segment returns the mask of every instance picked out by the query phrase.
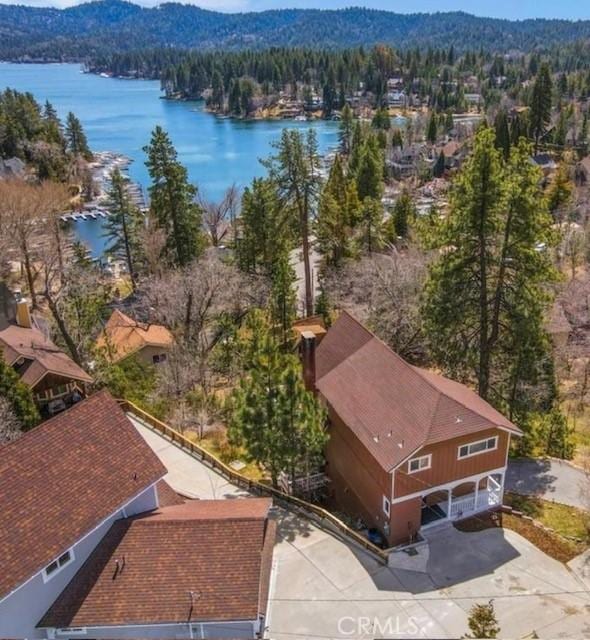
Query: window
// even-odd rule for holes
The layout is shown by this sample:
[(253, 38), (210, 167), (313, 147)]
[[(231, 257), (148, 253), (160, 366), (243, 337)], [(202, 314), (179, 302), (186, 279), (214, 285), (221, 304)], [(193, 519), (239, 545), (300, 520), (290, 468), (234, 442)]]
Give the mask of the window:
[(63, 554), (58, 558), (52, 562), (45, 568), (43, 572), (43, 578), (45, 583), (74, 560), (73, 548)]
[(166, 354), (164, 353), (162, 354), (157, 354), (152, 356), (153, 363), (156, 364), (166, 362), (167, 358)]
[(66, 635), (64, 636), (81, 635), (87, 635), (87, 627), (73, 627), (71, 628), (60, 628), (56, 629), (56, 634), (59, 636)]
[(458, 459), (466, 458), (483, 453), (487, 451), (496, 450), (499, 437), (495, 436), (487, 439), (460, 446), (458, 449)]
[(390, 502), (388, 498), (384, 496), (383, 497), (383, 509), (384, 513), (388, 516), (390, 515)]
[(424, 456), (414, 458), (408, 461), (408, 473), (413, 473), (431, 468), (431, 459), (433, 455), (429, 454)]

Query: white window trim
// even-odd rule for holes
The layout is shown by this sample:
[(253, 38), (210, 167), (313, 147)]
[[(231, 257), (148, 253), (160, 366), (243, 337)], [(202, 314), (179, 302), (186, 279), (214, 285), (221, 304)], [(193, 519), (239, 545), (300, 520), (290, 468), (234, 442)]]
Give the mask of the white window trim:
[(383, 500), (382, 507), (384, 513), (389, 517), (391, 512), (391, 503), (389, 499), (385, 496), (383, 496)]
[[(457, 453), (457, 459), (460, 460), (487, 453), (498, 449), (498, 436), (496, 435), (476, 441), (464, 444), (458, 446)], [(494, 438), (494, 446), (491, 448), (487, 448), (481, 451), (478, 451), (474, 453), (469, 453), (465, 455), (461, 456), (461, 449), (466, 446), (469, 447), (476, 445), (482, 442), (486, 442)]]
[(67, 549), (51, 562), (47, 566), (51, 565), (52, 563), (56, 561), (62, 556), (67, 553), (70, 555), (69, 560), (62, 565), (57, 567), (55, 570), (48, 574), (45, 567), (42, 572), (43, 583), (46, 583), (52, 579), (68, 566), (73, 563), (75, 559), (74, 548), (72, 547)]
[[(432, 454), (426, 454), (428, 455), (418, 456), (410, 459), (407, 464), (408, 474), (412, 474), (427, 470), (431, 468), (432, 464)], [(417, 460), (419, 461), (427, 458), (427, 466), (423, 467), (419, 467), (418, 469), (412, 470), (411, 467), (411, 463)]]
[(57, 628), (55, 631), (57, 636), (70, 636), (87, 635), (87, 627), (71, 627), (69, 628)]

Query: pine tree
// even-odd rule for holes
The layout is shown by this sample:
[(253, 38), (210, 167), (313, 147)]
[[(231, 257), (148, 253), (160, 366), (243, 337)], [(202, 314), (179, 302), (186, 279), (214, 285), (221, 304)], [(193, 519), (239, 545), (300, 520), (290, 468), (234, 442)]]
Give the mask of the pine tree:
[(269, 303), (270, 319), (279, 344), (285, 348), (291, 343), (293, 321), (296, 317), (296, 295), (295, 286), (296, 276), (290, 261), (290, 253), (284, 249), (275, 261), (271, 273), (271, 287)]
[(269, 171), (270, 177), (278, 187), (281, 200), (286, 210), (294, 212), (299, 241), (302, 246), (305, 287), (305, 313), (310, 316), (313, 312), (313, 298), (310, 255), (310, 230), (312, 215), (316, 207), (320, 192), (321, 178), (319, 171), (319, 157), (316, 133), (311, 129), (304, 136), (300, 131), (284, 129), (280, 140), (274, 144), (278, 154), (262, 163)]
[(247, 330), (252, 337), (244, 348), (247, 370), (238, 388), (232, 395), (230, 401), (230, 424), (229, 433), (231, 441), (245, 446), (250, 459), (265, 466), (269, 470), (273, 486), (277, 488), (280, 471), (285, 471), (293, 476), (301, 472), (309, 472), (320, 459), (326, 439), (324, 428), (325, 414), (314, 395), (304, 389), (300, 365), (296, 357), (281, 350), (280, 346), (273, 337), (264, 318), (259, 312), (248, 319)]
[(403, 238), (408, 237), (410, 220), (416, 219), (416, 211), (412, 199), (407, 190), (404, 190), (396, 202), (387, 225), (387, 238), (390, 242), (395, 243), (399, 237)]
[(80, 121), (72, 112), (69, 112), (66, 121), (66, 133), (65, 133), (69, 151), (75, 156), (80, 156), (89, 161), (92, 160), (92, 154), (89, 148), (86, 136)]
[[(521, 334), (543, 337), (543, 311), (547, 301), (546, 285), (556, 277), (548, 253), (536, 250), (539, 242), (552, 243), (551, 223), (540, 186), (539, 170), (529, 162), (530, 150), (524, 140), (512, 152), (508, 166), (505, 170), (494, 144), (494, 131), (483, 127), (475, 136), (473, 152), (455, 181), (449, 217), (438, 230), (438, 247), (447, 249), (431, 267), (425, 295), (424, 318), (435, 358), (440, 365), (454, 375), (463, 376), (473, 373), (481, 396), (501, 405), (508, 394), (506, 376), (511, 370), (506, 363), (518, 361), (512, 336), (517, 326)], [(492, 381), (497, 395), (490, 399)]]
[(203, 246), (202, 221), (202, 211), (195, 201), (197, 189), (188, 182), (187, 171), (177, 160), (177, 154), (167, 133), (158, 125), (153, 131), (150, 143), (144, 150), (149, 158), (146, 163), (152, 182), (149, 188), (150, 198), (150, 211), (159, 226), (166, 234), (165, 252), (170, 262), (179, 266), (185, 266), (200, 255)]
[(140, 252), (139, 233), (143, 225), (143, 217), (140, 211), (132, 202), (127, 190), (126, 180), (117, 167), (111, 177), (111, 187), (109, 193), (109, 208), (110, 214), (103, 226), (104, 236), (109, 242), (107, 250), (110, 254), (124, 258), (126, 263), (133, 290), (136, 288), (138, 261)]
[(496, 147), (503, 153), (504, 160), (508, 159), (510, 152), (510, 134), (507, 115), (505, 110), (501, 109), (497, 114), (494, 122), (494, 126), (496, 137), (495, 141)]
[(531, 134), (534, 140), (535, 153), (538, 153), (539, 143), (541, 138), (544, 134), (551, 120), (552, 93), (553, 88), (550, 70), (548, 63), (543, 63), (540, 68), (535, 81), (533, 88), (530, 105), (530, 120)]
[(344, 155), (348, 155), (351, 149), (353, 130), (353, 124), (354, 124), (352, 111), (349, 105), (345, 104), (341, 114), (341, 120), (339, 126), (339, 134), (340, 150)]
[(468, 625), (471, 633), (466, 635), (465, 638), (482, 639), (491, 639), (496, 638), (500, 632), (500, 628), (495, 615), (492, 599), (486, 604), (476, 604), (471, 608), (468, 620)]
[(438, 135), (437, 119), (436, 114), (432, 112), (428, 123), (427, 134), (427, 141), (434, 145), (436, 143)]
[(436, 162), (433, 168), (433, 176), (436, 178), (441, 178), (444, 174), (446, 167), (446, 158), (442, 149), (439, 154)]
[(365, 252), (369, 254), (379, 249), (382, 244), (383, 209), (381, 201), (366, 197), (363, 202), (361, 209), (361, 218), (359, 223), (360, 239), (360, 243)]
[(6, 399), (13, 411), (16, 418), (24, 430), (32, 429), (40, 420), (40, 416), (33, 399), (32, 391), (28, 386), (21, 382), (18, 375), (6, 362), (3, 357), (0, 357), (0, 397)]
[(238, 264), (241, 270), (254, 273), (271, 274), (273, 267), (284, 244), (290, 245), (291, 239), (288, 226), (283, 215), (277, 186), (271, 179), (257, 178), (244, 191), (242, 198), (240, 218), (240, 231), (235, 241)]
[(366, 198), (375, 199), (380, 199), (383, 191), (383, 156), (375, 136), (370, 134), (365, 141), (360, 155), (358, 167), (356, 171), (356, 180), (358, 196), (362, 201)]

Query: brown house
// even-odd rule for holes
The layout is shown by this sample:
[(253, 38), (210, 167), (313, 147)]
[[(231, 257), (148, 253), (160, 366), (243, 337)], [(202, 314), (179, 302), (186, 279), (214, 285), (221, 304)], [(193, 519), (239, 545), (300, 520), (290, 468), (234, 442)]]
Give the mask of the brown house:
[(8, 364), (19, 374), (21, 381), (31, 388), (36, 402), (40, 409), (48, 409), (50, 413), (64, 408), (86, 395), (87, 387), (93, 380), (87, 373), (53, 343), (38, 327), (30, 312), (27, 301), (23, 299), (16, 303), (15, 317), (6, 323), (0, 333), (0, 353)]
[(441, 521), (458, 519), (501, 504), (510, 437), (521, 434), (520, 430), (475, 393), (463, 385), (426, 370), (410, 365), (347, 313), (342, 313), (315, 350), (313, 333), (306, 333), (301, 343), (307, 381), (313, 378), (315, 388), (328, 407), (330, 438), (327, 447), (327, 469), (337, 502), (352, 515), (361, 517), (368, 526), (377, 527), (391, 545), (408, 542), (422, 529)]
[(119, 310), (114, 310), (97, 341), (97, 348), (103, 349), (108, 359), (113, 362), (118, 362), (133, 355), (148, 364), (158, 364), (165, 361), (169, 350), (174, 342), (171, 332), (164, 326), (155, 324), (141, 323), (128, 316)]

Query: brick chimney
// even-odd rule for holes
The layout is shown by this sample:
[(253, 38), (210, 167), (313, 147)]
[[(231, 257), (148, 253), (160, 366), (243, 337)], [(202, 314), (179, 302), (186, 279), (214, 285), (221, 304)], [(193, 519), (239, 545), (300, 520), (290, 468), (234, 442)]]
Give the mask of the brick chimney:
[(18, 326), (25, 328), (32, 328), (32, 320), (28, 302), (25, 298), (22, 298), (17, 301), (16, 308), (16, 321)]
[(300, 349), (300, 353), (303, 369), (303, 377), (306, 389), (310, 391), (315, 391), (316, 369), (316, 335), (311, 331), (303, 331), (301, 334)]

